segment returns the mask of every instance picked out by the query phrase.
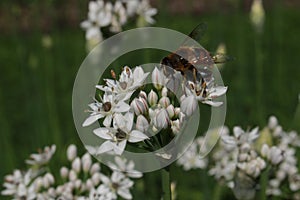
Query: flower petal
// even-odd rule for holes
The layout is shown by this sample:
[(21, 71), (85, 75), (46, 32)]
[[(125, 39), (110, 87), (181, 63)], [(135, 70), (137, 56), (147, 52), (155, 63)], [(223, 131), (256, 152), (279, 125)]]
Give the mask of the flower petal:
[(124, 140), (118, 143), (119, 144), (114, 143), (113, 147), (115, 154), (120, 155), (122, 154), (126, 146), (127, 140)]
[(109, 129), (105, 128), (98, 128), (94, 130), (93, 129), (94, 134), (101, 138), (109, 140), (109, 139), (113, 139), (112, 138), (111, 134), (109, 134)]
[(115, 144), (110, 141), (106, 141), (103, 143), (102, 144), (97, 151), (97, 154), (95, 155), (97, 155), (113, 150), (114, 146), (114, 145)]
[(143, 133), (137, 130), (134, 130), (130, 133), (128, 141), (133, 143), (142, 141), (149, 138), (147, 137), (149, 136), (147, 136)]
[(103, 125), (106, 127), (110, 127), (111, 126), (112, 116), (111, 114), (110, 114), (106, 116), (103, 122)]
[(82, 126), (85, 127), (90, 125), (96, 121), (101, 118), (103, 118), (103, 115), (101, 114), (97, 114), (95, 115), (91, 115), (83, 122)]

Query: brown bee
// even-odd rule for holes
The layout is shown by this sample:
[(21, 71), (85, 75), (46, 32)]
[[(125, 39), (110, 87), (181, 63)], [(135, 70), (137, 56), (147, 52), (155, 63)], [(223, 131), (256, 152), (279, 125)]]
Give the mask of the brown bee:
[(219, 53), (214, 55), (203, 48), (199, 47), (193, 47), (190, 45), (186, 45), (191, 38), (197, 41), (200, 37), (201, 38), (206, 28), (206, 23), (201, 23), (190, 33), (188, 38), (184, 41), (182, 46), (174, 52), (163, 58), (161, 62), (165, 74), (168, 76), (174, 72), (174, 70), (179, 71), (183, 75), (186, 80), (195, 82), (200, 80), (203, 84), (207, 84), (213, 80), (212, 73), (212, 69), (214, 64), (223, 63), (232, 59), (230, 57)]

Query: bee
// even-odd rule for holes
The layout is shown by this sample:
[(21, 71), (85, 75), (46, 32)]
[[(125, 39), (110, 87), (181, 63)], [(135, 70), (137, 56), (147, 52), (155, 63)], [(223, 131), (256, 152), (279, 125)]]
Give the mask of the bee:
[(189, 36), (183, 43), (179, 49), (165, 57), (161, 60), (161, 65), (166, 76), (170, 76), (170, 75), (174, 74), (174, 70), (179, 71), (184, 78), (188, 81), (197, 82), (201, 82), (204, 88), (213, 81), (212, 69), (215, 64), (223, 63), (232, 60), (230, 57), (220, 53), (214, 54), (201, 47), (194, 47), (188, 44), (189, 40), (193, 39), (197, 41), (202, 37), (206, 29), (206, 23), (201, 23), (187, 36)]

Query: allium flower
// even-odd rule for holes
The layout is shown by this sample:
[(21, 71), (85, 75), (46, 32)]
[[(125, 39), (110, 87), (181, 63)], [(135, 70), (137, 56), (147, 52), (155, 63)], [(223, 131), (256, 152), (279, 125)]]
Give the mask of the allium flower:
[(103, 122), (104, 126), (109, 127), (115, 114), (119, 113), (123, 113), (129, 111), (130, 107), (129, 105), (122, 100), (118, 101), (113, 93), (109, 94), (107, 91), (103, 96), (102, 99), (102, 103), (98, 102), (96, 99), (94, 103), (89, 104), (90, 109), (91, 108), (90, 112), (91, 112), (90, 116), (84, 121), (83, 126), (88, 126), (90, 125), (99, 119), (106, 117), (105, 118)]
[(38, 154), (31, 154), (29, 160), (26, 160), (26, 163), (30, 165), (35, 165), (40, 166), (48, 163), (49, 161), (52, 157), (55, 152), (56, 148), (55, 144), (50, 147), (46, 146), (44, 149), (44, 151), (41, 150), (40, 149)]
[(134, 69), (133, 73), (132, 70), (127, 66), (125, 66), (120, 76), (119, 81), (114, 80), (110, 79), (105, 79), (106, 81), (106, 85), (108, 86), (97, 85), (96, 88), (97, 88), (104, 91), (108, 91), (112, 93), (116, 94), (116, 100), (121, 100), (125, 101), (129, 99), (133, 93), (138, 87), (142, 86), (149, 73), (144, 73), (143, 69), (138, 66)]
[(103, 0), (98, 0), (96, 1), (91, 1), (89, 2), (89, 6), (88, 19), (84, 21), (81, 23), (81, 27), (86, 30), (86, 39), (88, 40), (96, 38), (100, 40), (97, 42), (100, 42), (102, 38), (102, 34), (100, 30), (101, 26), (102, 27), (108, 26), (111, 22), (112, 18), (112, 4), (108, 2), (105, 5)]
[(16, 199), (25, 199), (29, 200), (37, 198), (36, 197), (35, 188), (35, 184), (32, 183), (32, 179), (34, 175), (32, 170), (30, 170), (24, 173), (19, 170), (15, 170), (13, 174), (5, 176), (5, 180), (4, 184), (5, 190), (2, 191), (1, 194), (7, 196), (13, 196), (15, 200)]
[(127, 141), (133, 143), (139, 142), (149, 138), (145, 134), (137, 130), (132, 130), (133, 122), (133, 113), (128, 112), (124, 116), (120, 114), (116, 115), (115, 118), (114, 128), (99, 128), (94, 130), (94, 133), (101, 138), (105, 139), (106, 141), (99, 148), (97, 152), (99, 154), (107, 152), (113, 150), (115, 154), (120, 155), (122, 154), (126, 146)]
[(197, 169), (205, 169), (208, 163), (208, 160), (206, 159), (201, 159), (199, 153), (200, 146), (197, 145), (201, 145), (202, 142), (203, 144), (203, 139), (202, 137), (198, 137), (195, 142), (192, 143), (192, 144), (184, 153), (178, 160), (177, 163), (178, 165), (182, 165), (184, 170)]
[(139, 178), (143, 176), (144, 175), (140, 172), (134, 169), (135, 165), (133, 161), (127, 161), (127, 159), (116, 156), (115, 159), (115, 164), (113, 163), (109, 163), (109, 167), (114, 171), (118, 171), (121, 172), (127, 176), (131, 178)]
[(155, 88), (159, 90), (162, 89), (162, 88), (164, 84), (166, 79), (162, 71), (160, 71), (156, 66), (152, 73), (152, 82)]
[(94, 191), (94, 195), (104, 196), (107, 200), (111, 199), (112, 200), (117, 199), (117, 195), (118, 195), (125, 199), (132, 199), (132, 196), (129, 190), (133, 185), (134, 184), (130, 179), (126, 178), (124, 174), (116, 171), (111, 175), (111, 179), (103, 175), (101, 177), (102, 184)]
[[(157, 14), (157, 9), (153, 8), (150, 7), (148, 0), (141, 0), (141, 1), (138, 5), (136, 13), (141, 17), (140, 21), (145, 21), (150, 24), (154, 24), (155, 23), (155, 19), (154, 21), (153, 16)], [(138, 24), (138, 26), (143, 26), (143, 24)]]
[(246, 132), (239, 127), (234, 127), (233, 131), (234, 135), (235, 136), (230, 136), (226, 135), (222, 136), (222, 139), (226, 144), (234, 146), (239, 146), (245, 143), (251, 143), (259, 137), (258, 127), (254, 128), (252, 131), (248, 132)]
[(199, 101), (205, 104), (209, 104), (209, 105), (217, 107), (222, 105), (224, 103), (222, 102), (218, 102), (212, 101), (216, 98), (221, 96), (225, 94), (227, 90), (227, 87), (219, 86), (215, 86), (208, 88), (206, 86), (202, 81), (198, 82), (198, 80), (196, 83), (189, 81), (188, 84), (188, 88), (186, 88), (187, 97), (188, 96), (192, 96)]

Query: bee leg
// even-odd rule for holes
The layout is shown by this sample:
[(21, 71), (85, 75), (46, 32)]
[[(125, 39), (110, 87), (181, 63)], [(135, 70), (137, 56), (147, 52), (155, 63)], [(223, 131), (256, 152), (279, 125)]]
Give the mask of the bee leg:
[(196, 68), (193, 68), (193, 75), (194, 83), (196, 83), (197, 77), (197, 73)]

